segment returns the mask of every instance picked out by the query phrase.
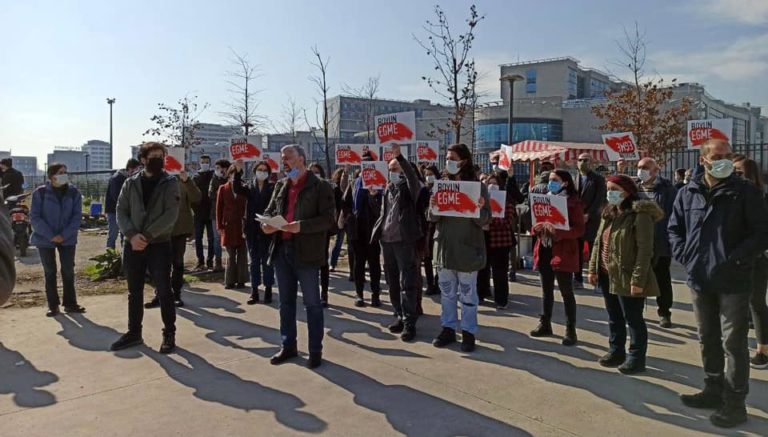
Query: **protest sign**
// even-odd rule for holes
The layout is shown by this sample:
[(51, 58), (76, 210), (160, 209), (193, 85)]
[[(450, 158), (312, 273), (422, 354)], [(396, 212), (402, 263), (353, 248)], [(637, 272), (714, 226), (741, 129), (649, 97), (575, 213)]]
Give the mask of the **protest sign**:
[(430, 208), (433, 214), (441, 216), (471, 218), (479, 218), (481, 208), (478, 202), (481, 196), (481, 183), (472, 181), (436, 181), (433, 186), (432, 191), (432, 196), (436, 201), (436, 205)]
[(360, 165), (362, 161), (362, 145), (348, 144), (337, 144), (335, 153), (337, 165)]
[(730, 142), (733, 125), (733, 119), (693, 120), (688, 121), (688, 149), (699, 149), (703, 143), (709, 139), (718, 139)]
[(281, 158), (281, 152), (263, 152), (264, 161), (270, 166), (271, 172), (275, 173), (279, 172), (280, 168)]
[[(381, 146), (380, 155), (383, 162), (388, 162), (395, 158), (392, 152), (391, 148), (391, 144), (387, 145)], [(400, 145), (400, 150), (402, 155), (407, 159), (410, 155), (410, 146), (406, 145)]]
[(253, 162), (262, 160), (262, 152), (259, 144), (257, 144), (257, 140), (261, 138), (260, 136), (241, 136), (231, 138), (229, 150), (232, 161), (242, 160), (244, 162)]
[(164, 167), (165, 171), (170, 174), (177, 174), (185, 169), (185, 149), (182, 147), (173, 147), (168, 149), (168, 153), (165, 158)]
[(570, 229), (569, 225), (567, 203), (567, 197), (557, 195), (529, 193), (531, 209), (532, 223), (533, 227), (538, 223), (548, 222), (554, 225), (555, 229), (566, 230)]
[(513, 147), (506, 145), (501, 145), (498, 164), (500, 170), (509, 171), (512, 165), (512, 161), (511, 159), (513, 152)]
[(393, 142), (398, 143), (411, 143), (415, 142), (415, 133), (416, 129), (415, 112), (405, 112), (379, 115), (375, 116), (374, 124), (375, 128), (376, 144), (379, 145), (388, 144)]
[(603, 142), (607, 147), (606, 152), (610, 161), (629, 160), (639, 160), (639, 151), (633, 133), (629, 132), (621, 132), (623, 133), (603, 134), (602, 136)]
[(504, 218), (506, 210), (506, 191), (498, 190), (489, 190), (490, 204), (491, 212), (493, 218)]
[(363, 184), (363, 188), (368, 189), (368, 188), (385, 189), (388, 182), (388, 166), (386, 162), (380, 161), (373, 161), (369, 162), (361, 162), (362, 167), (361, 174)]
[(418, 163), (431, 164), (437, 165), (439, 158), (439, 141), (416, 141), (417, 159)]

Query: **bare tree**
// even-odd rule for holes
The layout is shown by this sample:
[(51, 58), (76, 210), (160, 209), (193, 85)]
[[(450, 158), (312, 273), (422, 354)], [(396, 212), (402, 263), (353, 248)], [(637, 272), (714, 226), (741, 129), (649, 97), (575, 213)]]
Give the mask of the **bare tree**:
[(158, 103), (158, 113), (149, 118), (155, 126), (149, 129), (142, 134), (146, 136), (154, 137), (172, 146), (181, 146), (187, 148), (198, 144), (202, 141), (195, 135), (200, 126), (198, 119), (201, 114), (209, 105), (205, 103), (199, 106), (196, 101), (198, 96), (187, 96), (180, 98), (175, 106), (170, 105), (163, 103)]
[[(449, 101), (453, 107), (447, 129), (454, 133), (455, 141), (460, 141), (464, 118), (469, 113), (471, 100), (475, 94), (473, 90), (478, 79), (474, 60), (470, 55), (475, 37), (475, 29), (478, 23), (486, 17), (477, 14), (476, 5), (471, 5), (469, 18), (465, 20), (468, 26), (467, 30), (456, 38), (452, 33), (447, 17), (440, 6), (436, 5), (434, 9), (437, 21), (428, 20), (423, 28), (427, 37), (426, 41), (414, 36), (414, 40), (432, 57), (436, 77), (424, 76), (422, 78), (436, 94)], [(445, 133), (446, 128), (439, 128), (440, 133)]]
[(359, 88), (354, 88), (347, 85), (342, 86), (343, 92), (353, 97), (364, 101), (365, 113), (364, 123), (366, 135), (366, 142), (369, 143), (373, 142), (374, 118), (376, 115), (375, 102), (380, 86), (380, 75), (368, 77), (367, 82)]
[(297, 139), (297, 132), (299, 129), (305, 115), (304, 108), (299, 106), (294, 98), (288, 95), (288, 102), (283, 107), (280, 119), (277, 124), (270, 122), (273, 131), (277, 133), (290, 135), (293, 143), (296, 143)]
[(327, 71), (330, 58), (323, 58), (318, 50), (317, 46), (313, 46), (312, 52), (316, 60), (311, 63), (317, 70), (317, 74), (308, 78), (315, 84), (318, 93), (322, 100), (317, 103), (322, 105), (322, 120), (319, 124), (323, 134), (323, 140), (322, 149), (325, 156), (326, 166), (328, 172), (331, 168), (331, 163), (329, 145), (329, 125), (328, 98), (329, 86), (327, 80)]
[(260, 76), (258, 66), (253, 64), (244, 56), (231, 49), (233, 56), (232, 60), (233, 68), (227, 74), (228, 78), (226, 82), (229, 86), (228, 91), (231, 96), (231, 101), (224, 103), (228, 109), (220, 114), (227, 120), (243, 128), (244, 135), (248, 135), (253, 128), (257, 130), (263, 127), (267, 117), (257, 114), (258, 103), (257, 96), (261, 91), (256, 89), (254, 83)]

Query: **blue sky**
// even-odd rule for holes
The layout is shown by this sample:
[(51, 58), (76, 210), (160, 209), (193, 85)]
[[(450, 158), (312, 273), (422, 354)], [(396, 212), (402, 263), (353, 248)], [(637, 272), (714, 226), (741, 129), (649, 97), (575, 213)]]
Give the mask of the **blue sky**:
[[(329, 78), (332, 96), (341, 92), (341, 84), (359, 86), (370, 76), (381, 75), (380, 96), (409, 100), (417, 98), (439, 99), (425, 86), (420, 76), (430, 73), (431, 61), (414, 41), (412, 34), (422, 35), (423, 20), (431, 18), (434, 1), (408, 0), (373, 1), (357, 0), (309, 0), (135, 1), (131, 2), (0, 0), (0, 139), (0, 150), (13, 149), (14, 154), (39, 156), (41, 166), (52, 146), (77, 146), (89, 139), (108, 139), (108, 107), (104, 98), (114, 96), (116, 164), (121, 164), (129, 155), (128, 146), (139, 143), (158, 102), (174, 102), (188, 93), (211, 105), (200, 121), (223, 122), (219, 113), (228, 99), (226, 77), (231, 56), (230, 47), (260, 66), (260, 113), (277, 121), (289, 96), (313, 113), (317, 95), (308, 77), (313, 74), (311, 46), (315, 45), (330, 59)], [(500, 63), (569, 55), (580, 59), (585, 66), (606, 69), (619, 57), (614, 41), (622, 36), (622, 26), (632, 26), (635, 20), (647, 31), (649, 73), (704, 83), (711, 94), (726, 101), (768, 106), (768, 0), (591, 1), (541, 0), (477, 0), (478, 10), (487, 17), (478, 27), (474, 54), (484, 78), (482, 84), (491, 99), (498, 99), (498, 67)], [(440, 2), (454, 25), (461, 26), (471, 2), (448, 0)]]

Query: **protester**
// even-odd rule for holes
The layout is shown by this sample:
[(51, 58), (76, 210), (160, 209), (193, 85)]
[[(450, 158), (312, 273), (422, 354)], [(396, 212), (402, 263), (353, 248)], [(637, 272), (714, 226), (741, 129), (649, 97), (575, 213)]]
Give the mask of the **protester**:
[(682, 168), (679, 168), (675, 170), (675, 176), (674, 187), (677, 191), (678, 190), (683, 187), (687, 183), (686, 178), (686, 169)]
[[(659, 287), (652, 266), (652, 259), (654, 255), (655, 223), (664, 218), (664, 212), (654, 200), (644, 200), (638, 196), (638, 187), (630, 177), (623, 175), (614, 175), (607, 179), (607, 195), (608, 205), (603, 209), (601, 222), (589, 265), (589, 282), (593, 285), (599, 284), (602, 291), (609, 320), (609, 352), (599, 360), (600, 365), (606, 367), (617, 367), (622, 374), (635, 374), (645, 371), (648, 335), (643, 313), (646, 297), (659, 296)], [(630, 342), (628, 352), (626, 348), (627, 326), (629, 326)], [(646, 168), (652, 164), (640, 161), (640, 168)]]
[(584, 243), (586, 242), (590, 253), (591, 253), (593, 245), (600, 222), (600, 214), (605, 203), (606, 195), (606, 183), (603, 177), (592, 170), (592, 160), (591, 155), (586, 152), (578, 156), (578, 163), (579, 177), (576, 178), (576, 189), (583, 208), (584, 214), (585, 229), (583, 234), (579, 240), (578, 260), (579, 264), (574, 277), (575, 281), (574, 288), (583, 288), (583, 277), (582, 270), (584, 263)]
[[(201, 155), (199, 163), (200, 169), (193, 179), (201, 194), (201, 200), (193, 206), (194, 210), (194, 221), (195, 245), (197, 260), (196, 270), (201, 271), (206, 269), (211, 270), (214, 268), (214, 257), (221, 265), (222, 252), (220, 239), (216, 233), (213, 221), (215, 213), (212, 208), (209, 188), (214, 175), (214, 170), (210, 167), (211, 159), (209, 155)], [(203, 234), (207, 232), (207, 262), (205, 257), (203, 245)]]
[(626, 162), (625, 160), (620, 158), (616, 163), (616, 170), (615, 174), (618, 175), (622, 175), (626, 174)]
[(693, 169), (688, 169), (685, 171), (685, 175), (684, 184), (688, 184), (692, 178), (693, 173)]
[(638, 178), (639, 196), (654, 200), (664, 213), (663, 218), (655, 222), (654, 240), (652, 266), (658, 284), (659, 292), (657, 299), (657, 313), (660, 319), (659, 325), (663, 328), (672, 328), (671, 311), (673, 303), (673, 289), (670, 269), (672, 257), (672, 251), (667, 230), (669, 218), (672, 212), (677, 191), (671, 182), (659, 175), (660, 168), (655, 160), (651, 158), (643, 158), (638, 163)]
[(229, 181), (228, 173), (231, 163), (225, 159), (221, 159), (215, 162), (215, 169), (209, 185), (208, 192), (211, 209), (211, 217), (214, 236), (218, 249), (215, 254), (216, 260), (212, 271), (217, 272), (224, 271), (222, 260), (222, 249), (220, 229), (216, 222), (217, 218), (217, 198), (220, 187)]
[(274, 185), (270, 182), (271, 170), (269, 164), (263, 161), (258, 163), (254, 168), (252, 181), (247, 184), (243, 183), (242, 161), (238, 160), (234, 163), (238, 171), (235, 172), (233, 184), (235, 194), (242, 196), (247, 200), (247, 210), (243, 225), (247, 247), (250, 257), (251, 294), (247, 302), (248, 305), (254, 305), (260, 301), (259, 292), (259, 286), (264, 285), (264, 304), (272, 304), (272, 288), (274, 284), (274, 272), (273, 267), (268, 261), (269, 242), (271, 238), (263, 233), (259, 224), (256, 220), (256, 214), (263, 214), (272, 196)]
[[(381, 307), (380, 293), (381, 269), (380, 259), (381, 251), (380, 242), (373, 233), (373, 229), (381, 209), (382, 197), (382, 190), (371, 188), (367, 189), (363, 188), (362, 177), (358, 177), (347, 187), (342, 200), (342, 209), (347, 218), (346, 223), (348, 237), (351, 242), (356, 261), (354, 266), (355, 270), (353, 276), (355, 285), (356, 297), (355, 305), (360, 308), (365, 306), (364, 294), (366, 265), (370, 276), (371, 298), (371, 305), (375, 307)], [(371, 154), (364, 154), (363, 161), (372, 161)]]
[(296, 309), (297, 291), (300, 284), (307, 315), (307, 323), (309, 334), (309, 368), (316, 368), (322, 364), (322, 344), (324, 324), (323, 308), (320, 300), (319, 279), (319, 269), (327, 260), (327, 252), (323, 252), (327, 239), (327, 233), (332, 227), (335, 214), (335, 205), (332, 186), (325, 181), (319, 179), (306, 168), (306, 155), (304, 149), (297, 145), (288, 145), (281, 148), (282, 161), (287, 177), (279, 182), (265, 212), (266, 216), (282, 216), (288, 223), (281, 231), (267, 224), (262, 224), (262, 230), (267, 234), (274, 234), (270, 252), (270, 262), (274, 263), (280, 294), (280, 330), (282, 338), (282, 349), (271, 358), (271, 363), (277, 365), (297, 356)]
[(551, 223), (537, 223), (532, 230), (537, 238), (534, 248), (534, 263), (540, 274), (543, 297), (543, 312), (538, 326), (529, 334), (533, 337), (551, 336), (553, 332), (551, 324), (554, 296), (554, 283), (556, 278), (563, 299), (566, 317), (566, 329), (562, 344), (568, 346), (575, 345), (577, 341), (576, 324), (576, 304), (573, 288), (573, 274), (582, 269), (580, 263), (582, 248), (580, 241), (585, 231), (584, 213), (571, 174), (564, 170), (550, 171), (548, 190), (550, 194), (567, 197), (567, 203), (569, 230), (555, 229)]
[[(514, 202), (506, 198), (505, 205), (505, 214), (503, 218), (492, 218), (486, 235), (486, 265), (478, 273), (478, 297), (480, 302), (491, 296), (490, 289), (490, 281), (493, 277), (493, 295), (497, 310), (506, 309), (508, 304), (509, 292), (508, 274), (509, 266), (509, 254), (516, 244), (514, 232), (516, 224), (516, 210)], [(497, 173), (490, 173), (487, 186), (490, 193), (496, 191), (505, 183), (503, 176)]]
[[(757, 348), (754, 356), (750, 361), (752, 367), (759, 369), (768, 368), (768, 307), (766, 303), (766, 293), (768, 286), (768, 255), (765, 251), (757, 256), (752, 274), (752, 295), (750, 303), (751, 314), (757, 341)], [(765, 187), (760, 172), (760, 167), (754, 160), (744, 157), (744, 159), (734, 159), (734, 172), (753, 184), (761, 193), (765, 193)]]
[(329, 262), (330, 266), (330, 272), (335, 272), (343, 245), (345, 233), (343, 224), (339, 225), (342, 214), (342, 208), (343, 196), (349, 184), (345, 168), (338, 168), (333, 174), (331, 178), (331, 184), (333, 188), (337, 214), (336, 219), (337, 226), (334, 229), (335, 238)]
[[(433, 267), (434, 249), (434, 239), (436, 228), (436, 223), (431, 221), (427, 220), (427, 228), (426, 245), (423, 260), (426, 284), (425, 295), (440, 295), (440, 290), (435, 272)], [(423, 169), (423, 174), (425, 178), (426, 188), (431, 191), (436, 180), (440, 179), (440, 173), (438, 169), (435, 165), (429, 165)], [(425, 214), (425, 219), (428, 212), (428, 210)]]
[(48, 180), (45, 185), (39, 187), (33, 192), (30, 214), (30, 219), (32, 227), (31, 244), (37, 247), (44, 273), (46, 295), (48, 306), (47, 317), (58, 316), (60, 303), (57, 287), (56, 253), (58, 252), (63, 290), (63, 300), (64, 310), (69, 313), (81, 313), (86, 310), (78, 305), (75, 287), (75, 274), (74, 270), (76, 247), (82, 215), (82, 196), (76, 187), (69, 183), (66, 165), (59, 163), (52, 163), (47, 170)]
[(675, 259), (685, 266), (699, 333), (704, 370), (706, 375), (704, 391), (690, 395), (681, 395), (682, 402), (689, 407), (718, 409), (710, 418), (712, 424), (721, 427), (731, 427), (747, 421), (745, 399), (748, 392), (749, 366), (748, 329), (749, 304), (752, 292), (752, 274), (757, 256), (768, 248), (768, 208), (761, 192), (751, 183), (733, 174), (732, 148), (728, 142), (721, 140), (707, 140), (700, 148), (700, 161), (706, 172), (698, 174), (678, 192), (669, 225), (669, 233)]
[[(415, 170), (401, 153), (400, 145), (394, 143), (391, 147), (394, 158), (389, 161), (390, 182), (384, 191), (381, 212), (373, 228), (371, 242), (380, 240), (384, 261), (384, 268), (389, 288), (390, 299), (395, 312), (396, 319), (388, 328), (391, 333), (400, 333), (400, 339), (407, 342), (415, 340), (418, 315), (419, 283), (418, 244), (422, 237), (422, 230), (418, 214), (417, 204), (422, 186)], [(356, 253), (356, 263), (362, 262)]]
[[(350, 282), (354, 282), (355, 258), (355, 254), (353, 248), (352, 242), (349, 234), (349, 230), (346, 224), (347, 220), (347, 216), (343, 216), (345, 217), (339, 219), (344, 226), (346, 230), (347, 244), (347, 254), (349, 269), (349, 274), (348, 279)], [(351, 186), (357, 178), (359, 178), (361, 173), (361, 169), (359, 168), (353, 172), (351, 179), (348, 182)], [(370, 152), (365, 152), (362, 159), (366, 159), (366, 155), (370, 156)]]
[[(486, 265), (486, 250), (483, 229), (490, 222), (491, 216), (487, 187), (481, 184), (481, 196), (477, 201), (480, 208), (479, 218), (446, 217), (433, 214), (431, 210), (427, 217), (436, 224), (436, 247), (435, 263), (438, 268), (438, 280), (441, 290), (441, 320), (442, 330), (432, 343), (437, 347), (444, 347), (456, 341), (456, 332), (459, 326), (457, 311), (458, 300), (461, 301), (462, 352), (470, 352), (474, 350), (478, 328), (477, 317), (477, 306), (479, 302), (477, 291), (477, 272)], [(465, 181), (478, 181), (471, 154), (466, 144), (454, 144), (448, 147), (446, 158), (445, 177), (450, 180)], [(431, 205), (435, 204), (436, 198), (432, 196)]]
[(108, 235), (106, 247), (111, 249), (115, 249), (119, 229), (117, 225), (116, 214), (116, 208), (117, 200), (125, 180), (139, 170), (140, 164), (138, 160), (132, 158), (127, 161), (126, 168), (114, 173), (109, 179), (105, 199), (104, 210), (107, 217), (108, 227)]
[[(176, 307), (183, 307), (184, 303), (181, 297), (181, 292), (184, 280), (184, 259), (187, 242), (193, 233), (194, 229), (192, 210), (192, 205), (200, 201), (202, 195), (197, 186), (186, 171), (181, 171), (178, 176), (179, 189), (180, 195), (178, 216), (171, 234), (171, 288), (173, 295), (174, 303)], [(160, 300), (156, 293), (152, 300), (144, 305), (148, 309), (160, 307)]]
[[(529, 188), (526, 181), (525, 195), (518, 186), (514, 172), (514, 167), (510, 166), (508, 170), (501, 169), (498, 164), (502, 153), (498, 151), (490, 154), (490, 160), (493, 171), (492, 174), (496, 174), (500, 179), (501, 184), (499, 188), (505, 190), (507, 203), (511, 203), (513, 208), (526, 202)], [(509, 261), (508, 276), (509, 282), (517, 282), (516, 274), (518, 266), (518, 255), (516, 251), (510, 250), (508, 256)], [(548, 160), (541, 163), (542, 168), (548, 168), (553, 166)], [(513, 226), (513, 235), (518, 225), (516, 217)]]
[(5, 198), (12, 196), (18, 195), (23, 193), (24, 177), (20, 171), (12, 167), (12, 159), (8, 158), (5, 158), (0, 160), (0, 180), (0, 188), (2, 188), (2, 197)]
[(1, 192), (0, 195), (0, 305), (4, 305), (10, 297), (15, 286), (16, 278), (15, 262), (14, 258), (15, 252), (15, 246), (12, 228), (7, 211), (4, 206), (4, 200)]
[[(329, 259), (330, 240), (334, 234), (333, 226), (328, 232), (326, 240), (325, 251), (325, 261), (320, 270), (321, 300), (323, 308), (327, 308), (329, 303), (329, 296), (328, 298), (330, 274)], [(318, 163), (314, 162), (309, 165), (309, 170), (320, 180), (326, 181), (325, 170)], [(334, 206), (336, 206), (336, 202), (335, 193), (334, 194)]]
[(215, 213), (216, 217), (215, 221), (221, 240), (221, 245), (226, 249), (228, 257), (225, 275), (225, 289), (244, 289), (248, 276), (248, 265), (243, 227), (243, 220), (245, 216), (247, 200), (246, 196), (236, 194), (234, 186), (234, 179), (238, 169), (236, 165), (228, 167), (227, 174), (228, 181), (219, 187), (217, 196)]
[(144, 169), (126, 180), (118, 198), (117, 209), (118, 226), (127, 239), (123, 254), (125, 274), (128, 285), (128, 331), (111, 345), (111, 350), (115, 351), (142, 344), (143, 296), (146, 272), (149, 271), (160, 302), (161, 315), (163, 322), (163, 341), (160, 349), (160, 353), (171, 353), (175, 348), (175, 323), (176, 315), (170, 279), (172, 256), (171, 236), (179, 213), (180, 191), (177, 179), (164, 171), (164, 160), (167, 153), (166, 145), (155, 142), (147, 142), (140, 147), (139, 156)]

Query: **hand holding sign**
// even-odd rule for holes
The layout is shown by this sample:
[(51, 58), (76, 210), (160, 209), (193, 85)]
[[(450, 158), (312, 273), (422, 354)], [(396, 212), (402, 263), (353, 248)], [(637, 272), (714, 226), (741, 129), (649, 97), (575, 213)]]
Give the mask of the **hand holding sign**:
[(532, 223), (535, 230), (543, 229), (546, 232), (553, 234), (556, 229), (563, 230), (570, 230), (568, 217), (567, 198), (559, 195), (554, 195), (530, 193), (529, 195), (531, 208)]
[(249, 136), (245, 137), (235, 137), (230, 140), (230, 154), (233, 161), (242, 160), (245, 162), (251, 162), (261, 160), (262, 151), (261, 150), (257, 143), (260, 137), (254, 136)]
[(432, 213), (440, 216), (470, 218), (480, 218), (480, 211), (485, 204), (485, 200), (481, 193), (481, 186), (480, 182), (466, 181), (436, 181), (432, 189), (433, 193), (430, 202)]
[(606, 153), (611, 161), (617, 161), (622, 159), (627, 160), (635, 160), (639, 159), (638, 147), (633, 134), (630, 132), (622, 132), (624, 133), (607, 134), (602, 135), (603, 143), (607, 146)]
[(185, 166), (185, 149), (180, 147), (174, 147), (168, 149), (168, 153), (165, 157), (164, 168), (167, 173), (172, 174), (178, 174), (184, 170)]

